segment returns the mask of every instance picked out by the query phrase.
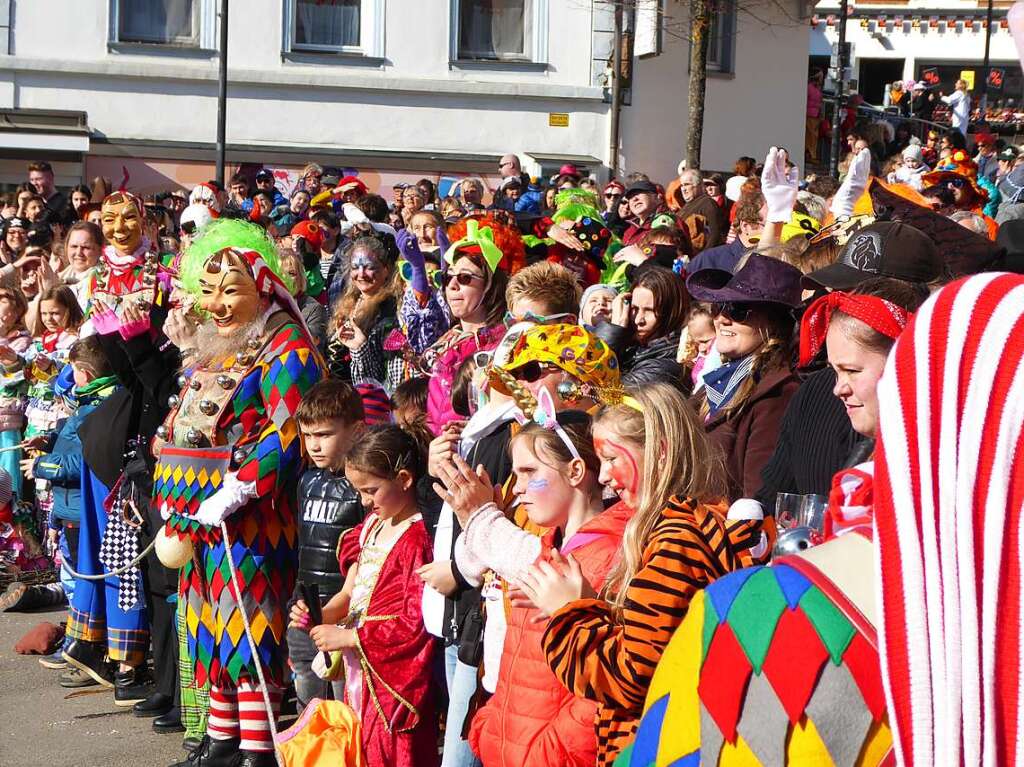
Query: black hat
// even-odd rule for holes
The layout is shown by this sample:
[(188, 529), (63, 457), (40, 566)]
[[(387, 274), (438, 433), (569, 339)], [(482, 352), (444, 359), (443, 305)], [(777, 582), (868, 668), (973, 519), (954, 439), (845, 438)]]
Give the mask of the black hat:
[(699, 269), (687, 277), (687, 288), (692, 297), (699, 301), (713, 303), (735, 302), (776, 304), (792, 308), (799, 306), (802, 298), (800, 270), (778, 259), (752, 252), (739, 262), (734, 272), (713, 268)]
[(17, 216), (13, 216), (4, 222), (4, 227), (6, 231), (12, 228), (20, 228), (24, 230), (28, 229), (30, 225), (28, 220)]
[(864, 227), (851, 236), (841, 251), (838, 261), (805, 276), (804, 283), (808, 288), (823, 287), (840, 290), (849, 289), (870, 278), (886, 277), (927, 284), (940, 277), (943, 271), (943, 259), (933, 240), (916, 228), (897, 221), (874, 223)]
[(1006, 221), (1000, 225), (996, 238), (996, 244), (1003, 249), (1004, 253), (1002, 262), (998, 267), (1017, 274), (1024, 274), (1024, 219), (1015, 219)]
[(633, 195), (643, 193), (660, 194), (658, 187), (652, 182), (644, 180), (640, 180), (633, 183), (625, 190), (624, 197), (628, 198)]
[(274, 176), (273, 172), (269, 169), (265, 168), (261, 168), (256, 174), (255, 177), (257, 181), (262, 180), (273, 180)]
[(1012, 161), (1016, 160), (1019, 154), (1018, 150), (1011, 146), (1006, 146), (998, 155), (998, 159), (1004, 161)]

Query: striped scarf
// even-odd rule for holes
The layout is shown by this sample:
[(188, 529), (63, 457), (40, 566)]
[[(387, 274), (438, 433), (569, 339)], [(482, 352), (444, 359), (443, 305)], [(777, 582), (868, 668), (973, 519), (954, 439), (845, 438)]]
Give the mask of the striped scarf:
[(878, 388), (881, 436), (877, 453), (874, 498), (883, 677), (899, 764), (917, 767), (1024, 765), (1024, 707), (1020, 703), (1024, 680), (1021, 643), (1024, 513), (1024, 276), (986, 273), (947, 286), (925, 304), (897, 342)]

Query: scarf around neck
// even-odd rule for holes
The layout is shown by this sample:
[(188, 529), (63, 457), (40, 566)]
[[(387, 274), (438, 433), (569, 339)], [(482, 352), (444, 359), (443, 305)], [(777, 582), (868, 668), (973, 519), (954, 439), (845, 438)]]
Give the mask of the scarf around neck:
[(709, 419), (729, 404), (737, 389), (752, 373), (756, 355), (750, 354), (740, 359), (724, 362), (720, 367), (707, 373), (704, 378), (705, 391), (709, 408)]
[(113, 274), (119, 276), (142, 264), (145, 256), (150, 251), (150, 241), (144, 236), (138, 248), (132, 254), (122, 254), (110, 244), (103, 249), (102, 258)]

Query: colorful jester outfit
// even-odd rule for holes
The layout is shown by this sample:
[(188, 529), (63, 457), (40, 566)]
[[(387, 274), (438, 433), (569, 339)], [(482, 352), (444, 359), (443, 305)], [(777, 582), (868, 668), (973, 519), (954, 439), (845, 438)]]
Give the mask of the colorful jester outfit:
[[(180, 378), (181, 393), (171, 399), (172, 410), (157, 433), (158, 462), (154, 474), (154, 498), (170, 534), (193, 541), (193, 555), (180, 572), (179, 601), (183, 602), (188, 654), (194, 662), (194, 687), (210, 686), (210, 706), (207, 733), (217, 741), (241, 737), (242, 751), (267, 751), (272, 748), (269, 717), (276, 714), (284, 684), (286, 604), (294, 588), (296, 561), (295, 483), (301, 472), (301, 441), (294, 415), (302, 396), (323, 376), (323, 363), (282, 280), (270, 269), (261, 252), (228, 247), (217, 254), (244, 264), (255, 281), (259, 295), (271, 298), (262, 318), (262, 329), (240, 339), (235, 354), (196, 365)], [(220, 503), (225, 533), (217, 523), (204, 524), (202, 510)], [(239, 588), (232, 587), (232, 565)], [(231, 229), (216, 236), (239, 234)], [(256, 655), (247, 635), (247, 622)], [(267, 685), (261, 687), (260, 669)], [(231, 221), (227, 227), (245, 226)]]
[(843, 534), (803, 553), (778, 560), (770, 567), (749, 567), (724, 576), (693, 597), (685, 619), (667, 646), (652, 681), (634, 745), (616, 763), (622, 767), (649, 767), (665, 765), (716, 765), (723, 767), (785, 765), (832, 765), (850, 767), (891, 764), (893, 739), (888, 722), (877, 647), (871, 530), (870, 474), (855, 468), (836, 476), (832, 499), (842, 497), (845, 502), (830, 509), (829, 530)]
[(278, 686), (284, 681), (281, 647), (286, 625), (284, 606), (294, 587), (296, 528), (294, 513), (294, 479), (298, 476), (301, 457), (298, 429), (293, 416), (303, 394), (322, 377), (319, 360), (302, 329), (281, 312), (272, 317), (258, 349), (251, 348), (215, 367), (194, 369), (186, 378), (180, 397), (159, 436), (169, 443), (162, 449), (155, 475), (154, 500), (170, 511), (168, 527), (196, 543), (196, 557), (182, 569), (179, 595), (186, 603), (189, 654), (196, 660), (196, 680), (201, 686), (208, 678), (214, 686), (236, 686), (241, 680), (256, 681), (255, 661), (245, 637), (238, 601), (228, 588), (231, 578), (220, 529), (207, 527), (192, 518), (201, 503), (223, 487), (229, 473), (254, 488), (256, 494), (226, 520), (241, 587), (250, 606), (248, 616), (266, 675)]

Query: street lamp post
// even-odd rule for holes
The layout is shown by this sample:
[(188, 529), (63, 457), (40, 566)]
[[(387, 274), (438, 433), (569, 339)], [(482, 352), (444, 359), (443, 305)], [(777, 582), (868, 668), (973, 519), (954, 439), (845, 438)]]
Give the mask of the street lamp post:
[(223, 188), (225, 181), (225, 164), (226, 120), (228, 36), (228, 0), (221, 0), (220, 23), (220, 42), (218, 88), (218, 103), (216, 153), (216, 179)]
[(846, 31), (848, 16), (848, 0), (841, 0), (838, 34), (838, 47), (836, 59), (837, 65), (837, 90), (833, 116), (832, 137), (829, 170), (831, 177), (838, 177), (839, 156), (841, 140), (841, 126), (842, 110), (845, 100), (845, 72), (847, 64), (846, 57)]
[(983, 81), (979, 103), (981, 119), (985, 121), (989, 86), (990, 64), (990, 50), (991, 32), (993, 13), (993, 0), (988, 0), (987, 7), (985, 36), (984, 59), (982, 70)]

